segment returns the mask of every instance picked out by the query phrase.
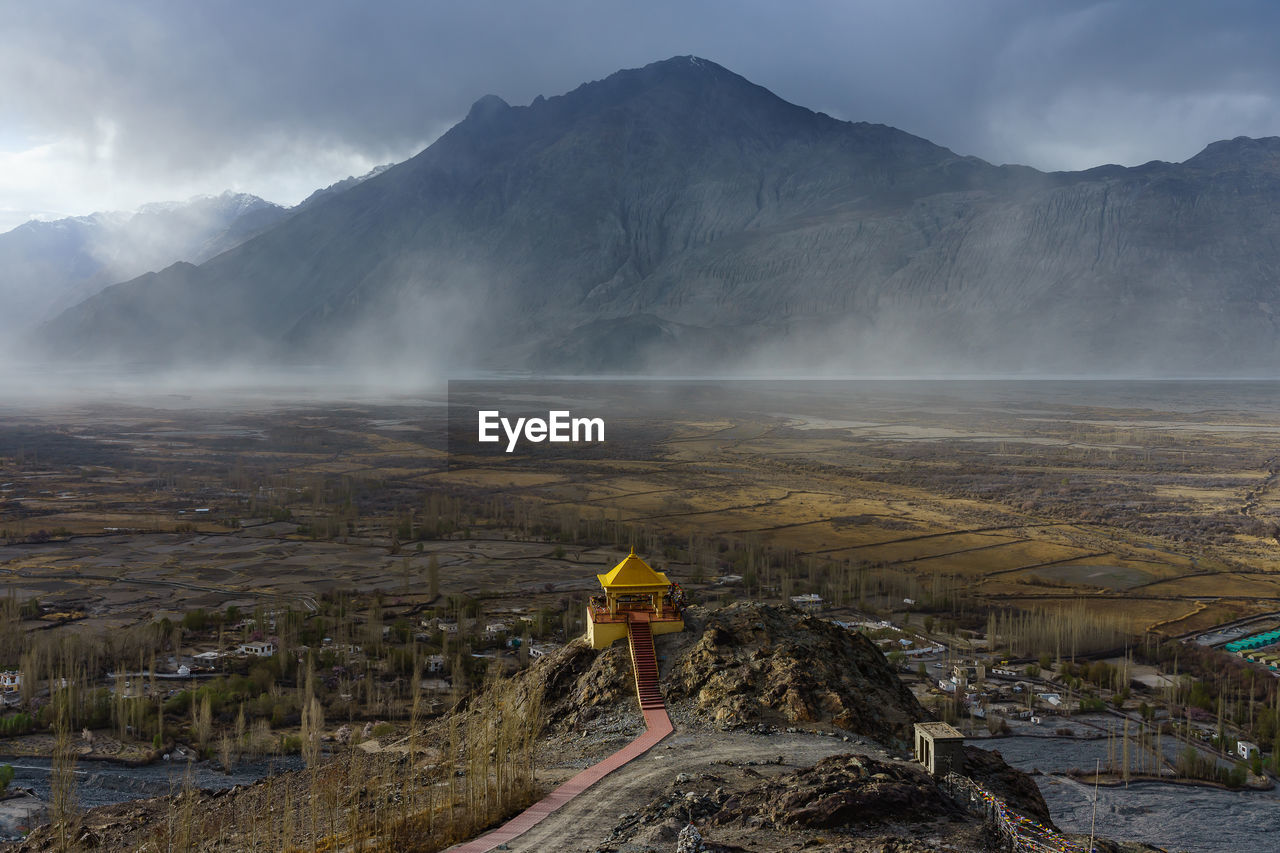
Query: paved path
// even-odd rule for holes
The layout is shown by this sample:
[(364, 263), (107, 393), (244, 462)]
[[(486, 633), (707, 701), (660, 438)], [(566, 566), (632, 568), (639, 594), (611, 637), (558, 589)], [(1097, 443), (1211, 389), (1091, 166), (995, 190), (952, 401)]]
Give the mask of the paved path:
[[(651, 635), (646, 622), (642, 631), (632, 636), (630, 641), (643, 713), (647, 728), (646, 732), (609, 757), (575, 775), (538, 802), (500, 827), (471, 841), (450, 848), (445, 853), (485, 853), (512, 841), (538, 824), (603, 778), (642, 755), (673, 732), (674, 728), (656, 686), (656, 669), (652, 664), (653, 647)], [(648, 665), (643, 667), (635, 660), (638, 649), (643, 654), (647, 642)]]

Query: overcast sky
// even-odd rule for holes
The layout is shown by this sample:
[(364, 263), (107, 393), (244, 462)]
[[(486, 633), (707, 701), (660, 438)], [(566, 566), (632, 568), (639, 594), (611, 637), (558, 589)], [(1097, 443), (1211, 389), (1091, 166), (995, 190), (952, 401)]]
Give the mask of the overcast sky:
[(999, 2), (992, 0), (889, 2), (740, 0), (612, 2), (608, 0), (471, 0), (356, 3), (345, 0), (203, 0), (199, 2), (0, 1), (0, 232), (32, 217), (75, 215), (234, 189), (291, 205), (319, 186), (414, 154), (463, 116), (476, 97), (492, 92), (515, 104), (563, 92), (619, 69), (690, 53), (718, 62), (791, 101), (841, 118), (888, 123), (968, 155), (1053, 169), (1185, 159), (1214, 139), (1280, 134), (1280, 4), (1272, 2)]

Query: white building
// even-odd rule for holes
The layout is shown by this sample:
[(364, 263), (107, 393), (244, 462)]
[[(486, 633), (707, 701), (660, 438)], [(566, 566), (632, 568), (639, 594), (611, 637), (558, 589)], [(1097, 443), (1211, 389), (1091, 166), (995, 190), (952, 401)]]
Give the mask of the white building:
[(276, 653), (277, 647), (275, 643), (271, 641), (263, 640), (244, 643), (240, 645), (239, 650), (240, 654), (252, 655), (260, 657), (270, 657)]
[(18, 671), (4, 671), (0, 673), (0, 692), (11, 693), (19, 691), (21, 687), (21, 673)]
[(824, 603), (822, 597), (814, 592), (796, 596), (792, 596), (790, 600), (792, 605), (803, 610), (818, 610), (822, 608)]
[(1256, 755), (1260, 754), (1260, 749), (1257, 744), (1247, 741), (1241, 740), (1237, 742), (1237, 752), (1240, 757), (1245, 760), (1250, 760)]

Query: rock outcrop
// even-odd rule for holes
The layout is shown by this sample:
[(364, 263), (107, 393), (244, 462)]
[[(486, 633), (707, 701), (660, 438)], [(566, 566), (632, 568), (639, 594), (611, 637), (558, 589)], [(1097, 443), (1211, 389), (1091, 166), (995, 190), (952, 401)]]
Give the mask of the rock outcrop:
[(716, 723), (735, 725), (757, 722), (796, 724), (825, 723), (884, 742), (909, 741), (912, 724), (930, 718), (910, 691), (899, 680), (879, 650), (865, 636), (790, 608), (741, 602), (720, 610), (691, 609), (686, 619), (689, 638), (670, 652), (670, 660), (663, 672), (663, 684), (670, 698), (690, 697), (698, 708)]
[[(741, 603), (717, 610), (695, 607), (687, 609), (685, 633), (657, 637), (657, 650), (662, 663), (661, 684), (668, 701), (692, 700), (695, 712), (726, 729), (758, 723), (781, 726), (820, 724), (887, 743), (910, 741), (912, 723), (930, 718), (910, 691), (903, 685), (878, 649), (866, 637), (791, 608), (753, 603)], [(620, 642), (600, 653), (576, 640), (533, 666), (525, 677), (530, 689), (544, 689), (542, 705), (551, 731), (582, 729), (603, 710), (634, 702), (634, 684), (626, 645)]]
[(763, 825), (777, 828), (836, 829), (852, 825), (891, 821), (925, 821), (961, 815), (961, 811), (941, 790), (922, 768), (881, 762), (864, 757), (848, 755), (822, 760), (812, 767), (762, 784), (744, 793), (730, 797), (708, 819), (711, 824)]

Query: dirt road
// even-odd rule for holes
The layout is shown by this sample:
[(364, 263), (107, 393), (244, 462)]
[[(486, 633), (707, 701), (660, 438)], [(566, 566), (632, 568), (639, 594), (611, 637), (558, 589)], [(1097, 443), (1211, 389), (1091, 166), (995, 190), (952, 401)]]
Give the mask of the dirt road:
[(769, 736), (704, 729), (691, 730), (686, 728), (677, 731), (653, 750), (602, 780), (529, 831), (508, 844), (507, 850), (529, 853), (592, 853), (607, 840), (613, 828), (624, 814), (638, 810), (668, 786), (679, 773), (716, 772), (711, 765), (728, 760), (738, 763), (776, 759), (779, 755), (783, 756), (782, 768), (808, 767), (826, 756), (853, 752), (883, 757), (884, 753), (874, 745), (862, 746), (836, 738), (805, 734), (780, 734)]

